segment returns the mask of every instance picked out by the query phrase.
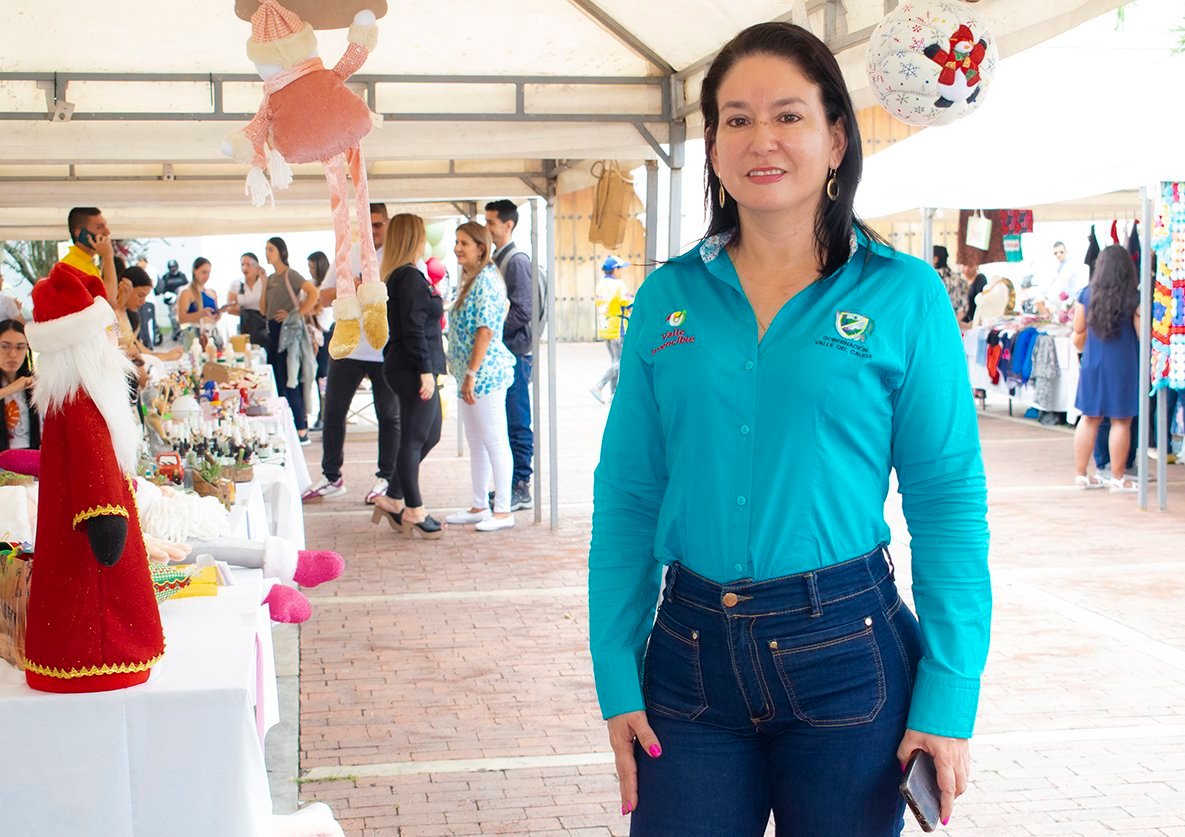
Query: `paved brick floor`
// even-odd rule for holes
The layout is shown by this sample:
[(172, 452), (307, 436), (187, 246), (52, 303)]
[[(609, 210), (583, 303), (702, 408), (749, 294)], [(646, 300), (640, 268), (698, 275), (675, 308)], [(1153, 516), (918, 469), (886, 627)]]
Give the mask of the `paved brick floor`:
[[(591, 483), (605, 411), (587, 392), (606, 358), (601, 345), (564, 345), (559, 349), (560, 529), (554, 533), (522, 511), (514, 530), (484, 535), (460, 528), (438, 542), (405, 541), (385, 526), (372, 527), (362, 499), (374, 472), (374, 432), (366, 423), (350, 426), (345, 471), (350, 494), (306, 508), (309, 543), (341, 550), (349, 562), (343, 578), (312, 595), (316, 613), (301, 631), (300, 797), (330, 803), (349, 835), (625, 835), (586, 650), (585, 558), (591, 508)], [(961, 837), (1068, 835), (1185, 836), (1185, 469), (1170, 466), (1170, 513), (1139, 512), (1134, 497), (1071, 489), (1070, 433), (1004, 417), (1000, 410), (980, 421), (989, 474), (996, 616), (974, 755), (973, 787), (961, 802), (947, 833)], [(467, 501), (468, 463), (457, 455), (456, 428), (449, 415), (442, 442), (424, 468), (430, 507), (444, 514)], [(898, 506), (889, 509), (904, 589), (908, 589), (908, 540)], [(319, 447), (306, 450), (314, 474), (319, 470)]]

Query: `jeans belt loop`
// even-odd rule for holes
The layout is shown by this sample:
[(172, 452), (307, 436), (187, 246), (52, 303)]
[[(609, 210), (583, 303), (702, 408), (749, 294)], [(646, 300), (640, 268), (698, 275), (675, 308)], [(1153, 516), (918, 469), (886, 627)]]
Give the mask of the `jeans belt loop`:
[(664, 586), (663, 600), (668, 600), (673, 594), (678, 571), (680, 566), (678, 562), (672, 562), (666, 569), (666, 576)]
[(807, 586), (807, 590), (811, 609), (810, 616), (813, 618), (820, 617), (822, 614), (817, 586), (817, 578), (815, 573), (811, 572), (806, 574), (805, 578)]
[(883, 552), (883, 556), (888, 566), (890, 579), (895, 582), (895, 567), (888, 546), (884, 544), (881, 548)]

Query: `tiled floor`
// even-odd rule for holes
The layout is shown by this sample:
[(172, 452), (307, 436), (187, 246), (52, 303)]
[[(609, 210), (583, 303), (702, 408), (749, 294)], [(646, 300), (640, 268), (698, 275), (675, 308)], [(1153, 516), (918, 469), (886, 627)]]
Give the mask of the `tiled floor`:
[[(374, 472), (375, 431), (365, 423), (350, 426), (346, 450), (347, 496), (305, 508), (309, 543), (347, 555), (346, 575), (310, 596), (316, 613), (301, 631), (300, 797), (330, 803), (349, 835), (626, 834), (603, 727), (597, 711), (586, 645), (585, 561), (591, 508), (591, 478), (606, 410), (586, 392), (608, 358), (600, 345), (559, 346), (559, 475), (561, 525), (557, 533), (520, 511), (516, 529), (488, 534), (453, 528), (440, 542), (405, 541), (385, 526), (372, 527), (362, 500)], [(989, 474), (995, 613), (992, 653), (984, 683), (972, 786), (946, 832), (959, 837), (1070, 835), (1185, 837), (1185, 467), (1170, 466), (1170, 513), (1140, 512), (1134, 497), (1073, 490), (1069, 433), (995, 414), (980, 421)], [(449, 415), (441, 444), (425, 465), (425, 492), (432, 510), (446, 513), (468, 499), (468, 462), (457, 455), (456, 427)], [(908, 539), (895, 495), (889, 509), (903, 589), (908, 589)], [(319, 446), (305, 450), (314, 474), (319, 471)]]

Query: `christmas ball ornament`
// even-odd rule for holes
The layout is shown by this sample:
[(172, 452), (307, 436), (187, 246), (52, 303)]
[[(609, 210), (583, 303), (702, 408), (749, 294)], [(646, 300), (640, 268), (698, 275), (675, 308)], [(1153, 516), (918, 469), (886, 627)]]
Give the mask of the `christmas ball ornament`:
[(901, 4), (878, 24), (871, 36), (867, 52), (867, 71), (871, 86), (880, 104), (893, 116), (909, 124), (923, 126), (947, 125), (971, 112), (981, 104), (990, 86), (999, 58), (995, 39), (970, 7), (954, 0), (914, 0)]

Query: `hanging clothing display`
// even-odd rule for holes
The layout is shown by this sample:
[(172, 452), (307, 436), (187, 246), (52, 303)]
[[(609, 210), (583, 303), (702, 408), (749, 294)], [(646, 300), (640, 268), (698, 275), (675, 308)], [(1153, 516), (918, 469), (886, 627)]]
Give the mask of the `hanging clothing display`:
[(1036, 337), (1035, 347), (1032, 354), (1031, 371), (1036, 393), (1036, 400), (1038, 404), (1048, 404), (1053, 403), (1057, 390), (1060, 373), (1055, 339), (1049, 335), (1041, 334)]
[(1179, 390), (1185, 389), (1185, 187), (1181, 182), (1166, 182), (1162, 184), (1152, 236), (1152, 247), (1157, 257), (1157, 266), (1153, 291), (1151, 371), (1153, 389), (1168, 387)]
[(1092, 223), (1090, 234), (1088, 238), (1088, 248), (1083, 262), (1088, 266), (1090, 274), (1093, 275), (1095, 264), (1101, 252), (1101, 249), (1096, 234), (1095, 227)]

